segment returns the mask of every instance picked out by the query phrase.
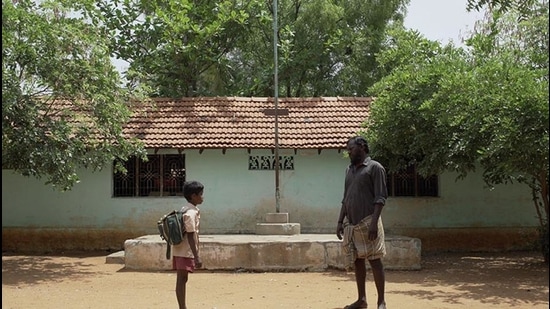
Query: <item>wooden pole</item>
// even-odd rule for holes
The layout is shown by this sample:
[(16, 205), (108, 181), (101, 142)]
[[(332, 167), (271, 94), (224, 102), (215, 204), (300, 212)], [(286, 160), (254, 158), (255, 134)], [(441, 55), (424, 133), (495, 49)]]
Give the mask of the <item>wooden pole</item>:
[(279, 154), (278, 131), (278, 51), (278, 30), (277, 13), (278, 5), (277, 0), (273, 0), (273, 9), (274, 13), (273, 22), (273, 37), (274, 59), (274, 97), (275, 119), (275, 136), (274, 145), (275, 149), (274, 153), (275, 157), (275, 195), (276, 213), (280, 213), (280, 201), (279, 178)]

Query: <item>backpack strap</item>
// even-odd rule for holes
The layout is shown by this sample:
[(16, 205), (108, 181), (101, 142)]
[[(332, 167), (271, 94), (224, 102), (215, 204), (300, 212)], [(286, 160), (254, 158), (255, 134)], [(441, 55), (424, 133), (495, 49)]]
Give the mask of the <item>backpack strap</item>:
[[(171, 257), (171, 246), (167, 241), (166, 258), (166, 259), (170, 259)], [(186, 206), (184, 206), (184, 207), (181, 212), (182, 212), (182, 215), (190, 209), (192, 207)], [(183, 215), (182, 218), (183, 220)], [(182, 223), (183, 225), (183, 222)]]

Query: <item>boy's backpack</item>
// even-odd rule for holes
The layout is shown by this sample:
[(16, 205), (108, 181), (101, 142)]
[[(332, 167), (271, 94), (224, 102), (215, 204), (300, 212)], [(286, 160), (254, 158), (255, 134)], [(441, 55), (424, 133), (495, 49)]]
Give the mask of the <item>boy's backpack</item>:
[(190, 208), (186, 207), (181, 210), (174, 210), (163, 216), (158, 220), (157, 225), (161, 239), (167, 242), (166, 259), (171, 259), (171, 245), (175, 245), (179, 244), (183, 241), (185, 233), (185, 227), (183, 221), (183, 214)]

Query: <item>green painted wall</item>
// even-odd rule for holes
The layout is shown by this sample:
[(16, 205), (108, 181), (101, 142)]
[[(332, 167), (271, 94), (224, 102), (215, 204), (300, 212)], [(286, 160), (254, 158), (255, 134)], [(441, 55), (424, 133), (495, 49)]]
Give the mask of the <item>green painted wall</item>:
[[(81, 182), (74, 187), (72, 191), (63, 193), (55, 191), (38, 180), (17, 175), (8, 170), (2, 170), (2, 228), (64, 228), (89, 229), (116, 228), (129, 229), (143, 233), (156, 233), (156, 222), (161, 215), (174, 208), (180, 208), (185, 201), (180, 197), (112, 198), (112, 171), (110, 167), (95, 173), (82, 171)], [(440, 198), (390, 198), (383, 213), (385, 228), (390, 231), (411, 228), (511, 228), (537, 226), (536, 213), (527, 188), (521, 185), (502, 185), (491, 191), (485, 188), (479, 176), (472, 175), (464, 180), (455, 181), (455, 175), (445, 174), (440, 177)], [(186, 157), (187, 180), (199, 180), (205, 185), (204, 202), (202, 206), (201, 232), (205, 234), (230, 233), (254, 233), (256, 223), (263, 222), (266, 213), (275, 211), (275, 171), (248, 170), (248, 151), (230, 148), (224, 155), (221, 150), (185, 151)], [(319, 154), (316, 150), (296, 152), (282, 149), (280, 155), (294, 155), (294, 170), (280, 171), (280, 210), (289, 213), (290, 221), (300, 223), (302, 233), (334, 233), (343, 187), (344, 170), (348, 163), (341, 152), (334, 150), (324, 150)], [(250, 155), (272, 155), (270, 151), (251, 150)], [(158, 153), (177, 153), (171, 150)]]
[(388, 227), (443, 228), (528, 227), (537, 226), (536, 212), (531, 197), (529, 188), (523, 185), (503, 185), (497, 186), (492, 190), (486, 189), (480, 176), (472, 175), (463, 180), (456, 180), (456, 174), (447, 173), (440, 176), (440, 197), (428, 198), (407, 198), (403, 197), (391, 198), (388, 202), (384, 217)]

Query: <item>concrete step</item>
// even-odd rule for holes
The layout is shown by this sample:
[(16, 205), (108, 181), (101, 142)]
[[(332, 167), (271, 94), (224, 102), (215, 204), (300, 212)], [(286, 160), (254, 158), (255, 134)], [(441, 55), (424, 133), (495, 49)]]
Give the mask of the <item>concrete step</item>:
[(265, 219), (265, 223), (288, 223), (289, 221), (289, 214), (287, 213), (267, 213)]
[[(208, 270), (278, 271), (323, 271), (331, 268), (344, 269), (342, 243), (335, 235), (329, 234), (271, 235), (200, 235), (200, 250), (204, 268)], [(125, 268), (129, 270), (151, 271), (171, 270), (171, 260), (165, 259), (166, 243), (157, 235), (146, 235), (141, 237), (126, 240), (124, 244), (124, 260)], [(421, 243), (420, 239), (402, 236), (386, 235), (386, 247), (387, 255), (383, 258), (384, 268), (394, 270), (417, 270), (421, 268)]]
[(258, 235), (298, 235), (301, 231), (301, 227), (300, 223), (257, 223), (256, 226), (255, 233)]
[(110, 254), (106, 257), (106, 264), (124, 264), (125, 262), (125, 253), (122, 249), (122, 251), (118, 251)]

